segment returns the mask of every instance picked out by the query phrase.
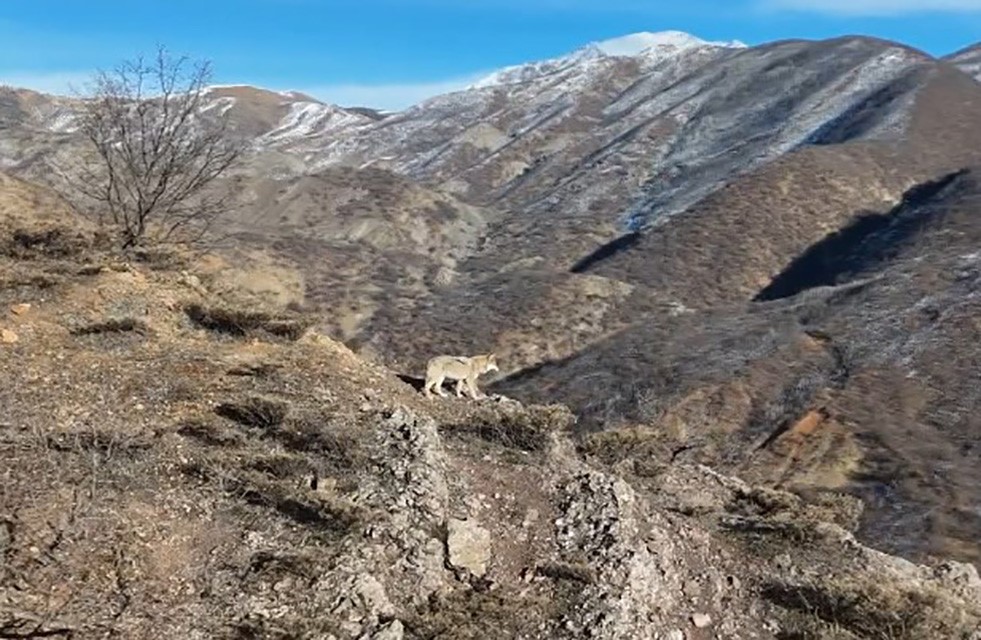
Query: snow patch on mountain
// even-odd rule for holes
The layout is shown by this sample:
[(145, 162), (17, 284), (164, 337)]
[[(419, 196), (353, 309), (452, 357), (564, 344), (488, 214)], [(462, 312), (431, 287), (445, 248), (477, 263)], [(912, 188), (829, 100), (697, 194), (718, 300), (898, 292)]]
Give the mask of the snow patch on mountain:
[(283, 143), (313, 136), (320, 136), (334, 133), (371, 122), (370, 118), (330, 105), (317, 102), (297, 102), (290, 105), (290, 110), (280, 123), (280, 126), (261, 137), (261, 142), (270, 143)]
[(704, 47), (721, 48), (745, 48), (745, 44), (739, 41), (721, 42), (710, 42), (680, 31), (665, 31), (661, 32), (640, 32), (589, 44), (566, 55), (555, 58), (502, 68), (471, 85), (467, 89), (477, 89), (503, 85), (530, 82), (546, 76), (558, 74), (574, 68), (586, 72), (597, 66), (597, 62), (610, 57), (640, 57), (646, 62), (663, 60), (690, 50)]
[(653, 48), (673, 48), (679, 50), (707, 46), (730, 48), (744, 48), (748, 46), (739, 41), (720, 42), (716, 41), (707, 41), (687, 33), (679, 31), (640, 32), (598, 42), (591, 45), (606, 55), (633, 57)]

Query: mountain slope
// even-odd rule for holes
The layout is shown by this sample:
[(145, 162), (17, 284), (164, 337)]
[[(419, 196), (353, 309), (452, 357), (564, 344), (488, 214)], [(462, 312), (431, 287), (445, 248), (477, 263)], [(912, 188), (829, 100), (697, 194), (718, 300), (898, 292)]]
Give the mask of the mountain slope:
[[(243, 201), (227, 222), (240, 251), (268, 250), (302, 268), (302, 284), (325, 329), (404, 374), (418, 375), (433, 353), (498, 351), (508, 378), (499, 387), (527, 399), (569, 402), (583, 417), (583, 427), (613, 430), (578, 443), (599, 457), (613, 440), (612, 465), (690, 456), (765, 482), (804, 490), (847, 489), (871, 500), (864, 533), (909, 555), (939, 550), (974, 560), (980, 527), (972, 515), (974, 472), (967, 468), (978, 400), (970, 385), (977, 344), (972, 330), (974, 289), (946, 281), (963, 268), (937, 248), (948, 233), (960, 259), (971, 255), (970, 197), (949, 199), (946, 191), (919, 202), (917, 193), (955, 174), (954, 192), (970, 191), (973, 178), (955, 172), (981, 164), (981, 85), (954, 66), (898, 44), (867, 38), (779, 42), (752, 48), (723, 46), (674, 35), (647, 48), (642, 37), (508, 70), (481, 84), (382, 118), (362, 110), (338, 110), (303, 96), (242, 88), (216, 88), (212, 108), (230, 109), (238, 131), (256, 142), (234, 180)], [(52, 154), (77, 155), (70, 129), (55, 129), (18, 99), (0, 136), (3, 161), (19, 174), (48, 180), (45, 162)], [(894, 256), (880, 234), (894, 225), (931, 247)], [(955, 216), (923, 214), (941, 229), (924, 231), (903, 221), (935, 206), (957, 208)], [(948, 327), (930, 301), (931, 286), (951, 313)], [(864, 263), (852, 243), (869, 249), (877, 264)], [(892, 527), (909, 527), (910, 538), (895, 535)], [(856, 281), (851, 268), (872, 269)]]
[[(871, 501), (863, 534), (905, 554), (950, 553), (976, 561), (979, 524), (966, 506), (978, 500), (970, 439), (977, 437), (976, 328), (969, 319), (977, 310), (969, 262), (977, 242), (975, 178), (961, 176), (950, 186), (944, 177), (980, 162), (981, 85), (944, 64), (927, 63), (883, 88), (877, 96), (823, 130), (826, 137), (741, 176), (682, 213), (588, 253), (568, 273), (544, 257), (531, 256), (495, 273), (501, 257), (477, 255), (465, 263), (474, 280), (412, 306), (377, 315), (364, 333), (372, 349), (417, 372), (433, 350), (468, 352), (497, 349), (509, 377), (497, 387), (526, 399), (544, 397), (571, 405), (589, 429), (638, 428), (636, 450), (623, 456), (628, 460), (685, 455), (764, 482), (808, 490), (848, 488)], [(798, 271), (813, 279), (817, 267), (851, 264), (827, 237), (849, 241), (871, 221), (917, 218), (918, 212), (949, 208), (958, 213), (938, 215), (897, 264), (864, 276), (879, 284), (862, 285), (860, 276), (820, 276), (801, 294)], [(895, 96), (902, 96), (903, 127), (885, 137), (854, 141), (849, 133), (894, 116)], [(566, 238), (537, 219), (540, 231), (531, 243), (545, 255)], [(528, 237), (503, 233), (491, 241), (497, 246), (528, 246)], [(764, 305), (749, 302), (779, 289), (791, 298)], [(922, 324), (939, 309), (950, 308), (949, 324)], [(943, 460), (942, 481), (931, 471), (937, 460)], [(934, 182), (953, 191), (929, 195)], [(873, 255), (891, 256), (894, 249), (887, 245)]]
[(952, 175), (917, 188), (893, 211), (856, 220), (812, 246), (759, 294), (765, 303), (722, 307), (682, 316), (643, 320), (570, 358), (518, 374), (498, 388), (525, 398), (547, 389), (551, 398), (567, 402), (585, 419), (584, 428), (645, 425), (636, 455), (699, 460), (760, 481), (801, 489), (850, 488), (868, 500), (864, 534), (884, 547), (906, 553), (951, 553), (978, 561), (977, 532), (981, 524), (966, 507), (981, 498), (973, 442), (981, 432), (976, 344), (981, 332), (977, 245), (981, 240), (981, 188), (976, 171)]
[[(656, 59), (594, 55), (565, 61), (565, 66), (527, 82), (490, 86), (430, 100), (347, 138), (331, 141), (313, 154), (321, 163), (381, 161), (399, 173), (458, 192), (463, 199), (515, 212), (501, 230), (501, 237), (522, 237), (535, 220), (545, 219), (564, 236), (563, 252), (554, 259), (566, 261), (605, 234), (608, 239), (626, 224), (643, 225), (681, 210), (717, 188), (729, 177), (764, 163), (803, 144), (829, 139), (828, 125), (857, 112), (861, 104), (880, 96), (883, 88), (929, 64), (925, 56), (894, 44), (865, 39), (846, 39), (827, 42), (789, 42), (748, 49), (696, 47)], [(894, 138), (900, 134), (916, 84), (912, 82), (878, 110), (877, 119), (846, 135), (850, 138)]]
[(945, 59), (956, 65), (962, 70), (972, 76), (981, 81), (981, 44), (976, 44), (948, 56)]
[[(902, 96), (904, 127), (895, 138), (807, 145), (741, 176), (730, 177), (728, 184), (685, 211), (645, 231), (626, 234), (582, 252), (576, 260), (557, 264), (551, 259), (557, 251), (567, 252), (576, 247), (576, 239), (549, 217), (527, 216), (519, 221), (506, 216), (493, 227), (486, 245), (460, 267), (473, 281), (461, 280), (459, 294), (447, 292), (400, 314), (396, 322), (375, 323), (366, 333), (374, 343), (424, 327), (443, 327), (432, 341), (455, 340), (458, 332), (439, 318), (453, 317), (461, 298), (469, 298), (468, 313), (498, 329), (489, 335), (502, 336), (536, 320), (534, 315), (496, 313), (493, 308), (522, 307), (523, 288), (495, 286), (500, 270), (513, 260), (514, 270), (530, 264), (553, 272), (552, 281), (568, 280), (568, 271), (601, 277), (633, 287), (629, 301), (618, 310), (605, 310), (606, 321), (587, 323), (576, 344), (581, 345), (646, 316), (747, 301), (798, 254), (863, 211), (887, 212), (910, 186), (981, 161), (977, 103), (981, 102), (981, 85), (943, 64), (929, 64), (887, 86), (882, 93)], [(541, 329), (559, 342), (582, 324), (573, 319), (583, 316), (575, 306), (566, 317), (558, 309), (550, 315), (556, 320)], [(853, 111), (851, 122), (894, 116), (894, 101), (868, 101), (866, 110)], [(423, 354), (395, 341), (384, 349), (402, 361), (418, 366)], [(496, 345), (508, 352), (520, 346), (502, 338)], [(521, 358), (511, 364), (515, 369), (541, 363)], [(849, 119), (839, 119), (836, 125), (850, 131)], [(598, 225), (587, 226), (583, 226), (596, 235)], [(836, 135), (829, 126), (824, 134)]]
[(363, 330), (363, 323), (385, 305), (395, 307), (451, 285), (458, 276), (459, 263), (474, 252), (487, 227), (498, 216), (498, 212), (465, 204), (446, 194), (422, 186), (385, 170), (336, 167), (299, 177), (239, 176), (234, 179), (239, 198), (237, 208), (224, 219), (225, 230), (234, 243), (271, 250), (282, 259), (293, 262), (303, 274), (308, 302), (325, 310), (322, 328), (339, 339), (350, 339)]
[(575, 451), (567, 435), (574, 416), (560, 406), (523, 405), (501, 397), (482, 402), (427, 399), (384, 368), (366, 363), (338, 343), (305, 329), (310, 319), (221, 285), (225, 276), (178, 252), (146, 264), (122, 262), (90, 226), (44, 190), (0, 175), (0, 373), (8, 383), (0, 387), (0, 451), (5, 463), (0, 503), (0, 635), (17, 638), (218, 638), (457, 639), (494, 637), (640, 639), (713, 636), (765, 640), (805, 637), (876, 640), (886, 628), (898, 639), (969, 638), (981, 624), (981, 581), (973, 567), (952, 562), (910, 563), (857, 544), (851, 533), (861, 507), (841, 494), (813, 500), (754, 486), (694, 464), (611, 466)]

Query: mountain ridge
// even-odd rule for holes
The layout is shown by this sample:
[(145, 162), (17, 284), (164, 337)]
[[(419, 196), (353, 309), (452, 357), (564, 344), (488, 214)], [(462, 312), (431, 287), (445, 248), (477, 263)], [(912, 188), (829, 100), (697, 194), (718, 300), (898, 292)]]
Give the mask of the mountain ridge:
[[(665, 463), (684, 456), (799, 491), (850, 490), (872, 501), (865, 532), (899, 546), (888, 504), (906, 517), (934, 510), (935, 534), (918, 530), (902, 553), (944, 552), (970, 561), (978, 557), (974, 519), (955, 520), (976, 497), (960, 446), (977, 431), (972, 390), (960, 386), (970, 372), (955, 350), (972, 346), (973, 261), (934, 250), (944, 233), (959, 241), (975, 237), (969, 197), (902, 208), (909, 190), (979, 164), (981, 84), (958, 67), (903, 45), (874, 38), (845, 37), (821, 41), (782, 41), (754, 47), (691, 46), (664, 56), (587, 55), (521, 81), (455, 92), (380, 118), (364, 111), (342, 110), (296, 94), (237, 87), (215, 88), (210, 107), (225, 109), (252, 148), (227, 181), (242, 198), (226, 220), (230, 252), (266, 251), (301, 274), (302, 300), (318, 311), (318, 327), (373, 360), (410, 377), (420, 374), (432, 353), (499, 353), (504, 375), (498, 388), (523, 398), (568, 403), (597, 434), (577, 433), (577, 447), (600, 447), (604, 437), (634, 442), (613, 458), (627, 466), (645, 457)], [(0, 115), (0, 163), (19, 176), (50, 184), (49, 160), (77, 156), (84, 145), (65, 130), (45, 126), (57, 113), (39, 97), (7, 93)], [(832, 270), (802, 289), (792, 265), (822, 265), (821, 256), (850, 256), (856, 238), (875, 246), (881, 269), (856, 280)], [(908, 233), (911, 216), (931, 224), (899, 261), (879, 232)], [(931, 440), (930, 455), (905, 447), (903, 433)], [(947, 486), (930, 475), (930, 459), (948, 460)], [(790, 296), (765, 301), (762, 292), (776, 280)], [(863, 409), (862, 398), (873, 399), (882, 416)], [(969, 193), (974, 172), (954, 185)], [(956, 398), (943, 399), (944, 388), (960, 389)], [(941, 363), (920, 346), (948, 356)]]

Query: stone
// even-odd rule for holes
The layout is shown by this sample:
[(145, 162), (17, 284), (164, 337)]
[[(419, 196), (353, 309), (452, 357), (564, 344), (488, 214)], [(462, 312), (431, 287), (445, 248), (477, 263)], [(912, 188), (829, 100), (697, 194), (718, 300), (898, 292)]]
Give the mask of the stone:
[(981, 588), (981, 578), (975, 566), (971, 564), (947, 561), (935, 568), (934, 572), (937, 577), (951, 584), (966, 586), (972, 589), (977, 589)]
[(698, 628), (703, 628), (709, 626), (712, 622), (711, 618), (708, 614), (702, 613), (695, 613), (691, 618), (693, 625)]
[(682, 588), (685, 595), (690, 598), (694, 598), (701, 593), (701, 586), (697, 579), (689, 579), (684, 581)]
[(16, 304), (11, 307), (11, 312), (16, 315), (22, 315), (28, 312), (31, 308), (31, 303), (19, 303), (21, 304)]
[(404, 627), (400, 620), (393, 620), (371, 636), (371, 640), (403, 640), (404, 634)]
[(469, 570), (476, 577), (481, 577), (485, 575), (490, 558), (491, 548), (490, 532), (481, 527), (473, 519), (465, 520), (451, 518), (448, 522), (447, 528), (448, 532), (447, 547), (450, 565), (456, 568)]
[(15, 343), (19, 341), (19, 337), (16, 333), (11, 330), (7, 329), (0, 329), (0, 343), (9, 344)]
[(674, 629), (669, 631), (666, 636), (666, 640), (685, 640), (685, 635), (683, 631), (679, 629)]

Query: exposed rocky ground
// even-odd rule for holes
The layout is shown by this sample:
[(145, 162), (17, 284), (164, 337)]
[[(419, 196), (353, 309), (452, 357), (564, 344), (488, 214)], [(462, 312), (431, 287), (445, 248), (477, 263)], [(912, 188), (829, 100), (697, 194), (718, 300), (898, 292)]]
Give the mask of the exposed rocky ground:
[(523, 405), (501, 396), (482, 402), (427, 399), (397, 376), (308, 328), (310, 318), (282, 306), (267, 292), (234, 288), (237, 268), (162, 250), (122, 256), (107, 248), (105, 235), (76, 219), (56, 197), (5, 176), (0, 183), (0, 326), (3, 332), (0, 443), (4, 465), (0, 499), (0, 631), (4, 637), (369, 638), (976, 638), (981, 631), (981, 582), (973, 566), (947, 562), (917, 565), (867, 548), (852, 536), (862, 505), (839, 493), (812, 499), (750, 485), (692, 462), (624, 459), (617, 441), (574, 445), (574, 415), (561, 406)]

